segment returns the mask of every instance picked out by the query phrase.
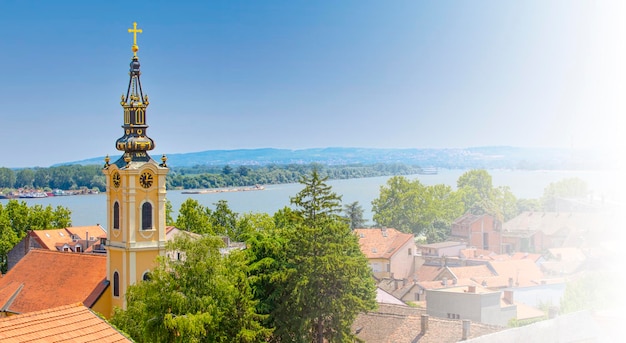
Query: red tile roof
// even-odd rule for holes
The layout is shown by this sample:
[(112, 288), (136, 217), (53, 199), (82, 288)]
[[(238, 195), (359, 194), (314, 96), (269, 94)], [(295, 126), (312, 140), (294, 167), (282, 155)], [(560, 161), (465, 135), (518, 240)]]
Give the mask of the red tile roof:
[(33, 342), (101, 342), (107, 343), (118, 342), (133, 342), (81, 304), (72, 304), (45, 310), (0, 318), (0, 341), (4, 343)]
[(392, 228), (386, 228), (384, 229), (355, 229), (354, 232), (359, 238), (359, 243), (361, 250), (366, 257), (370, 259), (377, 258), (382, 258), (387, 259), (394, 255), (398, 250), (408, 242), (412, 241), (414, 238), (413, 234), (404, 233)]
[[(101, 282), (106, 275), (106, 256), (86, 254), (74, 254), (38, 249), (33, 249), (8, 272), (0, 278), (0, 308), (13, 313), (21, 313), (41, 310), (68, 304), (83, 302)], [(8, 292), (1, 292), (6, 287), (15, 287), (16, 283), (22, 285), (22, 289), (12, 298)]]
[(475, 266), (452, 267), (448, 267), (451, 272), (459, 279), (466, 279), (474, 277), (487, 277), (494, 276), (494, 273), (485, 265), (477, 265)]
[(444, 268), (444, 267), (437, 266), (433, 266), (421, 265), (417, 270), (415, 274), (416, 277), (418, 282), (427, 281), (434, 281)]

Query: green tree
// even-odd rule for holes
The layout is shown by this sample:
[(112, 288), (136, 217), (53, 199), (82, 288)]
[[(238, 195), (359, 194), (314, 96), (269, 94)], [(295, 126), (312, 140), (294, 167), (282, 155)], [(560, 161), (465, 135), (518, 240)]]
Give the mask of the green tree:
[(0, 167), (0, 188), (13, 188), (15, 184), (16, 180), (16, 176), (14, 171), (8, 168), (4, 167)]
[(579, 178), (573, 178), (567, 178), (557, 182), (551, 183), (544, 190), (544, 194), (540, 200), (544, 211), (558, 211), (557, 204), (557, 198), (583, 198), (589, 195), (589, 191), (586, 182)]
[(345, 215), (349, 222), (351, 230), (352, 229), (365, 227), (365, 220), (363, 217), (363, 209), (359, 202), (355, 200), (355, 202), (348, 204), (344, 205), (344, 211)]
[(127, 303), (126, 310), (116, 309), (111, 322), (129, 334), (136, 342), (266, 342), (272, 331), (261, 326), (261, 322), (264, 318), (255, 311), (256, 302), (252, 298), (252, 292), (247, 278), (244, 251), (235, 251), (223, 257), (218, 250), (224, 244), (219, 238), (206, 236), (198, 239), (191, 239), (185, 235), (179, 235), (172, 243), (168, 244), (168, 250), (181, 252), (186, 258), (179, 260), (171, 260), (163, 256), (159, 257), (157, 265), (150, 274), (150, 279), (129, 287), (126, 297)]
[(491, 175), (485, 170), (470, 170), (459, 177), (457, 181), (457, 187), (463, 201), (465, 207), (465, 211), (477, 215), (488, 214), (493, 216), (500, 221), (506, 221), (514, 217), (520, 213), (517, 199), (508, 186), (496, 187), (493, 186)]
[(166, 225), (169, 226), (175, 226), (176, 223), (175, 222), (173, 219), (172, 214), (173, 210), (173, 206), (170, 200), (168, 199), (167, 198), (165, 205), (165, 217)]
[(465, 211), (476, 215), (487, 214), (493, 214), (495, 211), (495, 206), (493, 202), (493, 187), (491, 175), (485, 170), (470, 170), (461, 175), (457, 181), (457, 188), (461, 195), (465, 207)]
[[(396, 176), (389, 179), (386, 186), (382, 186), (379, 197), (373, 200), (373, 220), (380, 226), (395, 228), (404, 232), (420, 235), (428, 230), (448, 230), (444, 227), (449, 224), (463, 213), (463, 205), (459, 194), (453, 191), (451, 187), (442, 184), (430, 186), (423, 185), (418, 180), (410, 181), (402, 176)], [(443, 232), (430, 236), (435, 237), (447, 234)]]
[(216, 208), (210, 212), (210, 220), (213, 233), (214, 234), (226, 236), (234, 240), (239, 240), (239, 234), (237, 224), (238, 214), (234, 212), (230, 209), (226, 200), (220, 200), (215, 204)]
[(213, 230), (211, 226), (211, 222), (210, 218), (211, 214), (211, 210), (202, 205), (195, 199), (188, 198), (181, 205), (178, 216), (176, 220), (176, 227), (183, 230), (203, 234), (213, 234)]
[[(262, 234), (248, 241), (251, 253), (251, 276), (255, 279), (255, 293), (265, 296), (259, 306), (270, 313), (269, 321), (275, 329), (273, 340), (277, 342), (352, 342), (354, 338), (350, 327), (358, 313), (374, 309), (376, 305), (374, 281), (367, 260), (360, 250), (357, 237), (352, 233), (345, 219), (339, 215), (341, 209), (340, 198), (314, 169), (311, 175), (300, 179), (305, 188), (290, 200), (296, 207), (293, 218), (287, 211), (283, 211), (285, 227), (279, 227), (273, 232), (265, 234), (275, 239), (263, 239)], [(270, 270), (270, 274), (258, 272)]]
[(22, 169), (17, 172), (16, 175), (16, 179), (15, 186), (18, 188), (32, 188), (35, 176), (35, 172), (31, 169), (25, 168), (27, 169)]

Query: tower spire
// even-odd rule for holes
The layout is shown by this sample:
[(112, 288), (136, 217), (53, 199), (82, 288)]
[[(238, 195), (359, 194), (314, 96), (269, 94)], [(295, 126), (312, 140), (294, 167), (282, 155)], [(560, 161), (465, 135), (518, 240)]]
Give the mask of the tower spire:
[(117, 150), (123, 151), (124, 155), (115, 163), (119, 165), (127, 165), (131, 162), (145, 162), (151, 160), (146, 151), (154, 149), (154, 141), (147, 136), (147, 131), (146, 110), (149, 104), (148, 96), (143, 93), (140, 78), (141, 73), (139, 60), (137, 56), (138, 47), (137, 42), (137, 33), (142, 33), (143, 29), (137, 29), (137, 23), (134, 21), (132, 29), (128, 29), (128, 33), (133, 33), (133, 43), (132, 47), (133, 55), (130, 65), (130, 78), (126, 94), (121, 96), (121, 105), (124, 109), (123, 124), (124, 135), (117, 140), (116, 145)]

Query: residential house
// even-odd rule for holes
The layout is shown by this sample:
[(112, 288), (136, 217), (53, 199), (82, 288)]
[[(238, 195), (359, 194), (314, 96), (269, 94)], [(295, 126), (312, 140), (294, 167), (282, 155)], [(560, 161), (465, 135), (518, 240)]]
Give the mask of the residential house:
[(358, 238), (361, 251), (368, 259), (369, 264), (373, 271), (375, 277), (380, 279), (385, 278), (403, 279), (408, 278), (414, 273), (416, 264), (415, 257), (417, 248), (412, 234), (403, 233), (393, 228), (378, 228), (366, 229), (362, 228), (353, 230)]
[(4, 318), (0, 318), (0, 341), (7, 343), (30, 342), (36, 343), (53, 342), (98, 342), (105, 343), (132, 342), (131, 340), (82, 304), (76, 304), (66, 305), (43, 310), (25, 313)]
[(517, 305), (501, 302), (502, 292), (492, 290), (478, 286), (458, 286), (426, 291), (427, 295), (427, 313), (432, 316), (451, 319), (466, 319), (477, 322), (493, 325), (506, 326), (510, 320), (516, 318), (517, 312)]
[(499, 254), (503, 252), (501, 247), (502, 241), (502, 223), (493, 216), (487, 214), (477, 215), (467, 213), (454, 221), (451, 226), (450, 236), (449, 239), (453, 241), (464, 242), (467, 246), (489, 251), (495, 252)]
[(44, 249), (54, 251), (58, 251), (82, 253), (84, 252), (93, 253), (105, 253), (106, 231), (102, 226), (98, 225), (92, 226), (68, 227), (67, 228), (44, 230), (32, 230), (28, 232), (24, 238), (9, 251), (7, 258), (8, 271), (12, 268), (32, 249)]

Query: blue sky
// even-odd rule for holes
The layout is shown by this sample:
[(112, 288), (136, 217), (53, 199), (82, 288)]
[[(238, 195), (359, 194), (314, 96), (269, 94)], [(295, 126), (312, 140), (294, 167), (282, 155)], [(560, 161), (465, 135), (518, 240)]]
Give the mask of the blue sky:
[(598, 147), (623, 145), (626, 88), (626, 3), (619, 1), (199, 1), (4, 1), (0, 2), (0, 112), (3, 141), (0, 166), (12, 167), (41, 166), (116, 153), (115, 140), (123, 134), (119, 97), (126, 90), (133, 35), (126, 32), (135, 20), (143, 31), (138, 37), (144, 91), (152, 101), (147, 113), (148, 135), (157, 142), (153, 155), (209, 150), (270, 147), (296, 149), (318, 147), (440, 148), (497, 145), (537, 147)]

